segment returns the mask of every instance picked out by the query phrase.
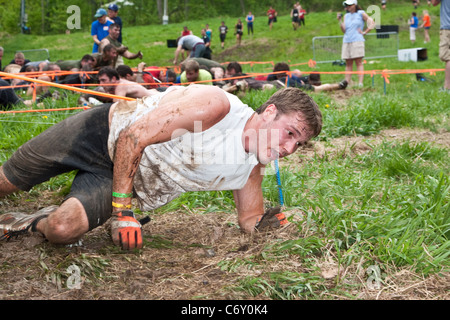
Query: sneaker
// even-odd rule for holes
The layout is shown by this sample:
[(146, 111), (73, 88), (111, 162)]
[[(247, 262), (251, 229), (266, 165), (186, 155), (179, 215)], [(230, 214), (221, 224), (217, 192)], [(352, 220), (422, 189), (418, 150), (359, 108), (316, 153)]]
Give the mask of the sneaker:
[(344, 81), (339, 82), (339, 87), (340, 89), (344, 89), (348, 86), (348, 82), (346, 80), (342, 80)]
[(54, 211), (58, 206), (51, 206), (42, 209), (31, 215), (19, 212), (12, 212), (0, 215), (0, 240), (9, 240), (13, 237), (17, 237), (21, 235), (36, 231), (35, 229), (38, 221), (48, 216), (50, 212)]

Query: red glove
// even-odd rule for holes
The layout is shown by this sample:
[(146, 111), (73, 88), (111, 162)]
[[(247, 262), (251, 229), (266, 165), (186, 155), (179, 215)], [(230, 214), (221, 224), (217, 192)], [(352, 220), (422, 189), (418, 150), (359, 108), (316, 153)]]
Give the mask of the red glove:
[(259, 230), (269, 227), (274, 228), (278, 228), (288, 223), (288, 222), (285, 216), (281, 211), (281, 207), (274, 207), (276, 208), (271, 208), (267, 210), (266, 211), (262, 217), (257, 221), (255, 228)]
[(125, 250), (131, 250), (136, 248), (140, 249), (143, 245), (142, 232), (142, 226), (140, 222), (136, 220), (133, 212), (129, 210), (123, 210), (125, 211), (116, 212), (112, 214), (111, 230), (112, 240), (117, 246), (121, 246)]

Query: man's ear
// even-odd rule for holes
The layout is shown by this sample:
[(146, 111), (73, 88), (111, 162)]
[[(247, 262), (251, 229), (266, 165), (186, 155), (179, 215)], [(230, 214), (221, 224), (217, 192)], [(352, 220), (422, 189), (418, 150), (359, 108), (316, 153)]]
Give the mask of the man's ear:
[(274, 120), (277, 115), (278, 111), (276, 105), (274, 104), (269, 104), (265, 109), (263, 113), (264, 118), (268, 120)]

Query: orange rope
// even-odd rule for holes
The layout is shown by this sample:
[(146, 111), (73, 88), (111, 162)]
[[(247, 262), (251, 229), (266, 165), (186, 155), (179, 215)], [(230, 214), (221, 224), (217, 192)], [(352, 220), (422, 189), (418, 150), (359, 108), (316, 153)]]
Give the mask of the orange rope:
[(20, 113), (42, 112), (64, 111), (71, 110), (77, 110), (84, 109), (82, 110), (90, 109), (90, 107), (86, 106), (82, 107), (77, 107), (65, 108), (47, 109), (41, 109), (23, 110), (16, 110), (4, 111), (0, 111), (0, 114)]
[(28, 77), (21, 76), (14, 74), (10, 74), (2, 72), (0, 72), (0, 76), (8, 76), (13, 78), (30, 82), (42, 84), (59, 88), (69, 90), (85, 93), (100, 96), (116, 99), (120, 99), (130, 101), (134, 101), (137, 99), (127, 97), (119, 96), (114, 95), (85, 89), (72, 87), (70, 86), (50, 82), (37, 79), (33, 79)]

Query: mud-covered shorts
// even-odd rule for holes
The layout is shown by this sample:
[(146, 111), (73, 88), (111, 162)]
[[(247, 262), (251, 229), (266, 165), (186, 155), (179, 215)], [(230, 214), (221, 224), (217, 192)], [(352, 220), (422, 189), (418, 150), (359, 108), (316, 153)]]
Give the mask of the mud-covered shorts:
[(21, 146), (3, 165), (4, 174), (9, 181), (21, 190), (28, 191), (34, 186), (60, 174), (74, 170), (78, 171), (72, 183), (71, 190), (66, 199), (73, 197), (77, 199), (82, 203), (87, 214), (90, 230), (106, 222), (110, 217), (112, 209), (112, 194), (113, 164), (109, 156), (107, 146), (109, 131), (109, 112), (111, 104), (105, 104), (79, 113), (59, 122)]

